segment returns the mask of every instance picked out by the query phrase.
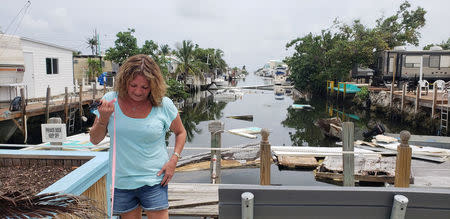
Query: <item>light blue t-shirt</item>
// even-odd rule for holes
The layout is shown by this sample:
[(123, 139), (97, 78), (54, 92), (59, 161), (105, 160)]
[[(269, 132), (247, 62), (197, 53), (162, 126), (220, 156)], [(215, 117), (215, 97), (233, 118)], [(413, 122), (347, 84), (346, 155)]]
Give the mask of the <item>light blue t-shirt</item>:
[[(153, 106), (151, 111), (146, 118), (132, 118), (125, 115), (120, 109), (118, 101), (115, 102), (116, 124), (116, 159), (115, 188), (124, 189), (133, 189), (141, 187), (145, 185), (152, 186), (160, 183), (164, 175), (157, 176), (157, 174), (169, 159), (165, 142), (165, 135), (169, 128), (172, 122), (177, 116), (177, 109), (170, 98), (164, 97), (162, 100), (162, 104), (158, 107)], [(109, 120), (108, 126), (108, 130), (110, 137), (110, 161), (112, 161), (112, 153), (114, 134), (114, 114), (112, 114)], [(109, 92), (104, 95), (103, 99), (110, 101), (117, 97), (117, 92)], [(99, 117), (97, 109), (94, 113)]]

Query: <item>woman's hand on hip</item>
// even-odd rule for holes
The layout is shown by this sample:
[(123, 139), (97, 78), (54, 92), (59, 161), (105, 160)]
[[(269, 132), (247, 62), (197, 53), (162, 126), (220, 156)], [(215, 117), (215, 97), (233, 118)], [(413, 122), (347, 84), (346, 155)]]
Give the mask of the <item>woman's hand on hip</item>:
[(157, 175), (160, 176), (163, 172), (164, 174), (164, 176), (161, 182), (161, 185), (164, 186), (168, 185), (169, 182), (172, 178), (174, 174), (176, 166), (177, 160), (179, 158), (176, 158), (172, 157), (169, 161), (165, 163), (161, 170), (159, 171)]

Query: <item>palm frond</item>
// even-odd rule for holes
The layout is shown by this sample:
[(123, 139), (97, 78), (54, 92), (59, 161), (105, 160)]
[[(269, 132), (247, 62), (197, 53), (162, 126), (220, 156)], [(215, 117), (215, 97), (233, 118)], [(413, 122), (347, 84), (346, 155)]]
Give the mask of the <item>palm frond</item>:
[(20, 192), (8, 192), (0, 195), (0, 218), (36, 218), (53, 217), (57, 215), (65, 214), (77, 216), (84, 219), (104, 217), (106, 214), (101, 210), (96, 207), (96, 202), (84, 196), (77, 196), (68, 194), (52, 193), (45, 193), (43, 194), (30, 196)]

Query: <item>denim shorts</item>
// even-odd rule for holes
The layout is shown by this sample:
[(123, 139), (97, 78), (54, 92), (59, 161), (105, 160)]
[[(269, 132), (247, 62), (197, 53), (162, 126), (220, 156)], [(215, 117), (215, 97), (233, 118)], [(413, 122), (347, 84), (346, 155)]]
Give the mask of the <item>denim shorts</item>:
[(163, 186), (158, 184), (151, 186), (145, 186), (135, 189), (122, 189), (114, 188), (114, 214), (120, 214), (130, 212), (136, 208), (140, 205), (144, 210), (151, 211), (156, 211), (161, 210), (168, 209), (168, 186)]

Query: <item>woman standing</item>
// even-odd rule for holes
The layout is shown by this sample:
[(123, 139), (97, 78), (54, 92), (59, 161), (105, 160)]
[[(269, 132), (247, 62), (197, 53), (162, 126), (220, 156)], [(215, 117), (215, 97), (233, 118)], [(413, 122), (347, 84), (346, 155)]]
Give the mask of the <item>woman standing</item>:
[[(166, 92), (166, 85), (158, 65), (146, 55), (141, 54), (130, 57), (121, 67), (117, 76), (113, 92), (106, 93), (98, 110), (94, 112), (97, 116), (90, 132), (90, 139), (93, 144), (98, 144), (105, 136), (108, 131), (112, 139), (116, 140), (116, 159), (115, 182), (113, 210), (115, 214), (120, 214), (122, 219), (141, 218), (142, 208), (150, 219), (168, 218), (168, 193), (167, 186), (174, 174), (177, 162), (186, 141), (186, 133), (176, 108), (171, 100), (164, 96)], [(165, 142), (165, 134), (170, 129), (175, 133), (175, 149), (171, 156), (168, 155)], [(114, 127), (114, 116), (115, 112), (116, 127)], [(112, 150), (110, 150), (110, 159), (112, 156)], [(115, 135), (112, 129), (116, 128)]]

